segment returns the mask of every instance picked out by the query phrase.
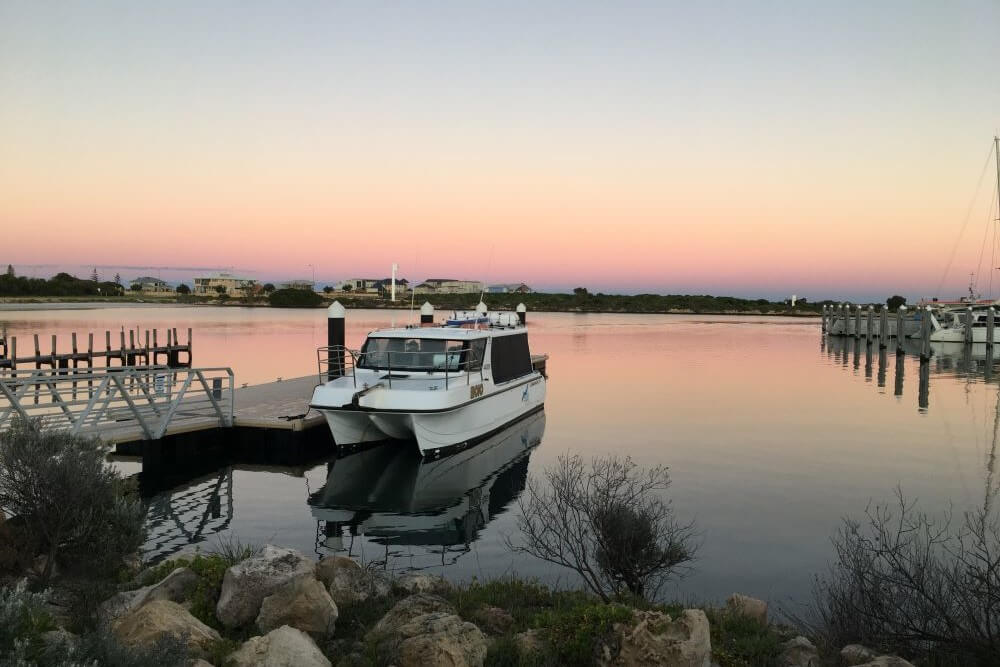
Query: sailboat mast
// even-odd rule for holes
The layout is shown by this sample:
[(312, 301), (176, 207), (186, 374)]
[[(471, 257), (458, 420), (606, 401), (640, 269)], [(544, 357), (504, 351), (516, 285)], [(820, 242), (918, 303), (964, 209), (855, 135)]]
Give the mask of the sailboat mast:
[(1000, 221), (1000, 136), (995, 135), (994, 140), (995, 144), (994, 148), (994, 152), (996, 160), (997, 170), (997, 186), (998, 208), (998, 221)]

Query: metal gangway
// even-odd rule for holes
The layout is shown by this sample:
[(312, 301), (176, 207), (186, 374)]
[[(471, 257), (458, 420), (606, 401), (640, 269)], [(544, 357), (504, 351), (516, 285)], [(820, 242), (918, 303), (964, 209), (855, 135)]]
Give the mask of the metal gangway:
[(73, 434), (95, 436), (107, 442), (122, 442), (158, 439), (172, 433), (232, 426), (234, 415), (234, 374), (230, 368), (170, 368), (166, 366), (129, 366), (125, 367), (82, 369), (48, 369), (0, 371), (0, 432), (9, 429), (16, 417), (37, 420), (45, 430), (68, 431)]

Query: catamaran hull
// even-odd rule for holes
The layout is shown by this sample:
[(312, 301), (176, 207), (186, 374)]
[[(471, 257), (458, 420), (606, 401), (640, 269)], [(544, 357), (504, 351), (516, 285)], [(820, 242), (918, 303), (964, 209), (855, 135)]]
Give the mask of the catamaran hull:
[(526, 382), (515, 383), (509, 388), (499, 388), (479, 399), (450, 410), (420, 411), (411, 412), (315, 407), (325, 416), (337, 446), (348, 446), (384, 440), (415, 440), (422, 455), (436, 455), (462, 448), (490, 435), (524, 416), (540, 409), (544, 404), (546, 393), (546, 379), (541, 375)]
[[(930, 342), (953, 343), (965, 343), (965, 331), (961, 329), (942, 328), (930, 333)], [(972, 332), (972, 343), (986, 343), (986, 329), (979, 327), (973, 327)], [(995, 344), (1000, 342), (1000, 337), (995, 338)]]

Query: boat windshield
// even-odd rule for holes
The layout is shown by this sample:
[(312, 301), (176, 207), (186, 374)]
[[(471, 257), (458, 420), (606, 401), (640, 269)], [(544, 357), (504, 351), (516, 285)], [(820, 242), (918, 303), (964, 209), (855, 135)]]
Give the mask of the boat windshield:
[(482, 362), (485, 340), (468, 342), (440, 339), (423, 338), (369, 337), (364, 344), (357, 363), (358, 367), (369, 369), (387, 369), (405, 371), (445, 371), (478, 370)]

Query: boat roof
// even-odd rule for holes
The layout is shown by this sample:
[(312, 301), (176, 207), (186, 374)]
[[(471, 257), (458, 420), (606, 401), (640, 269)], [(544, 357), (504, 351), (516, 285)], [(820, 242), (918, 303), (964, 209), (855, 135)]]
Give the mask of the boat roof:
[(387, 338), (417, 338), (455, 340), (470, 340), (525, 332), (526, 328), (522, 327), (490, 328), (475, 329), (471, 328), (435, 326), (423, 327), (414, 325), (409, 327), (397, 328), (377, 329), (370, 332), (368, 337)]

